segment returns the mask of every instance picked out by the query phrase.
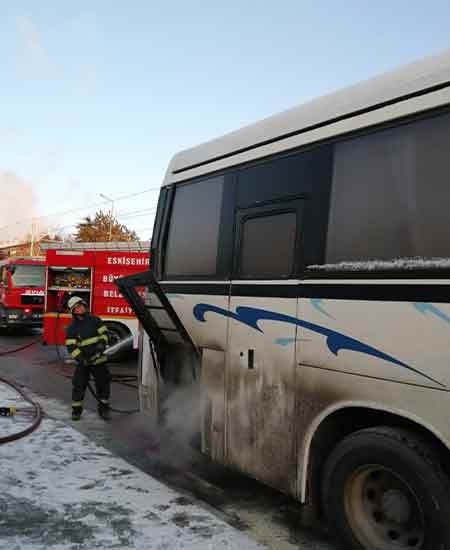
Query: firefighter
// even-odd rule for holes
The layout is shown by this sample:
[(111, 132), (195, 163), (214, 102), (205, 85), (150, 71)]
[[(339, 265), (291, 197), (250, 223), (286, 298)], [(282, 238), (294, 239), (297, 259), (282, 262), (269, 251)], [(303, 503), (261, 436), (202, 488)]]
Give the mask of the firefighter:
[(107, 358), (103, 353), (108, 343), (108, 329), (101, 319), (89, 314), (87, 305), (82, 298), (73, 295), (68, 302), (68, 308), (73, 317), (73, 322), (67, 327), (65, 344), (70, 355), (75, 360), (77, 364), (72, 381), (73, 388), (72, 393), (72, 420), (79, 420), (83, 410), (83, 400), (91, 373), (94, 378), (98, 400), (98, 413), (105, 420), (110, 420), (110, 408), (109, 404), (110, 390), (110, 373), (106, 363)]

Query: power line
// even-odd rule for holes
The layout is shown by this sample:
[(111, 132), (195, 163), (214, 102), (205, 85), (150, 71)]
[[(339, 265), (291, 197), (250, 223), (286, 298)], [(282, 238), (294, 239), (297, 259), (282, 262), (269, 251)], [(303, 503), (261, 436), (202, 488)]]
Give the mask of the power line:
[(125, 218), (126, 217), (131, 217), (136, 214), (140, 214), (145, 212), (149, 213), (156, 212), (156, 206), (152, 208), (142, 209), (134, 211), (124, 212), (123, 213), (119, 212), (117, 213), (117, 217)]
[[(147, 216), (150, 218), (149, 221), (155, 217), (157, 208), (155, 207), (151, 207), (153, 208), (141, 209), (133, 211), (124, 212), (122, 215), (116, 216), (116, 219), (122, 219), (123, 216), (126, 220), (125, 224), (129, 222), (127, 221), (136, 218)], [(81, 222), (71, 224), (64, 224), (66, 225), (58, 224), (51, 225), (45, 230), (41, 230), (39, 234), (44, 234), (46, 230), (48, 233), (49, 231), (57, 234), (65, 230), (77, 227)], [(152, 229), (153, 227), (147, 227), (142, 230)], [(126, 198), (130, 196), (127, 195), (119, 198)], [(136, 196), (136, 192), (131, 195)], [(144, 194), (144, 192), (140, 192), (139, 194)], [(72, 209), (75, 210), (82, 210), (81, 209)], [(142, 231), (139, 228), (138, 231)]]
[[(55, 216), (63, 216), (84, 210), (101, 206), (108, 204), (109, 201), (102, 201), (81, 207), (77, 207), (69, 210), (57, 212), (36, 217), (33, 216), (25, 218), (20, 219), (0, 227), (0, 231), (1, 231), (9, 227), (30, 221), (36, 222), (36, 221), (44, 219)], [(146, 189), (138, 192), (127, 194), (120, 196), (113, 201), (115, 202), (136, 197), (154, 191), (161, 189), (159, 186)]]
[(128, 198), (132, 198), (136, 196), (139, 196), (146, 193), (157, 190), (159, 190), (162, 188), (159, 186), (157, 187), (155, 187), (149, 188), (145, 190), (131, 194), (128, 194), (120, 197), (116, 199), (113, 200), (116, 201)]
[(50, 214), (44, 215), (37, 217), (24, 218), (1, 227), (0, 226), (0, 230), (10, 227), (14, 225), (18, 225), (24, 223), (28, 221), (36, 221), (55, 216), (62, 216), (70, 214), (75, 212), (80, 211), (91, 208), (95, 208), (99, 206), (105, 205), (108, 201), (104, 201), (96, 203), (82, 207), (79, 207), (65, 211), (57, 212)]
[(118, 216), (116, 217), (120, 220), (124, 219), (127, 220), (145, 216), (152, 217), (156, 214), (156, 211), (152, 211), (154, 212), (148, 212), (144, 213), (136, 214), (125, 216)]
[[(55, 233), (59, 233), (62, 231), (73, 228), (75, 228), (79, 225), (76, 222), (75, 224), (63, 225), (59, 225), (51, 226), (49, 230)], [(141, 214), (135, 214), (131, 216), (126, 216), (127, 220), (128, 218), (132, 219), (136, 217), (141, 217), (146, 216), (149, 214), (145, 214), (139, 213)], [(142, 229), (138, 228), (132, 230), (139, 231), (152, 230), (154, 226), (148, 226)], [(153, 214), (156, 214), (156, 209), (150, 209), (148, 210), (153, 210)], [(150, 215), (150, 219), (155, 217), (153, 216), (155, 215), (151, 216)], [(120, 219), (118, 215), (116, 219)], [(138, 211), (135, 212), (142, 212), (142, 210)]]
[[(147, 209), (142, 209), (134, 211), (129, 212), (125, 212), (116, 216), (116, 219), (121, 219), (123, 218), (128, 219), (132, 219), (138, 217), (149, 216), (150, 218), (154, 218), (154, 214), (156, 214), (156, 208), (151, 208)], [(63, 225), (52, 225), (49, 229), (56, 232), (73, 227), (77, 227), (78, 223)]]

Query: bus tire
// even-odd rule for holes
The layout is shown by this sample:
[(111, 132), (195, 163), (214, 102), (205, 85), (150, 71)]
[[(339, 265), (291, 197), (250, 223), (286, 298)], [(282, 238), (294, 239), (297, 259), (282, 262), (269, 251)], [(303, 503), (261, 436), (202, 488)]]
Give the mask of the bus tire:
[(450, 549), (450, 496), (448, 479), (441, 468), (438, 453), (431, 444), (412, 431), (390, 427), (375, 427), (358, 431), (344, 438), (332, 451), (325, 464), (322, 486), (322, 499), (328, 526), (344, 549), (385, 550), (400, 549), (443, 550)]

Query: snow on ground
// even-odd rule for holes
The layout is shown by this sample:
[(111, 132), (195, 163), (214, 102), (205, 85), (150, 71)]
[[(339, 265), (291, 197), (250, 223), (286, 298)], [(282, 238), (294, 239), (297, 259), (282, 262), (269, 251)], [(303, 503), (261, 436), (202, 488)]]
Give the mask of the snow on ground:
[[(3, 474), (0, 478), (0, 548), (11, 550), (54, 550), (109, 549), (210, 550), (259, 549), (263, 548), (188, 498), (172, 490), (90, 440), (63, 422), (46, 417), (36, 432), (20, 440), (0, 446), (0, 457)], [(0, 435), (23, 428), (27, 420), (18, 418), (0, 418)], [(0, 405), (9, 404), (21, 405), (14, 393), (5, 384), (0, 384)]]
[(0, 382), (0, 407), (9, 407), (11, 406), (25, 410), (23, 415), (20, 411), (17, 415), (10, 417), (0, 417), (0, 437), (9, 435), (20, 432), (28, 427), (30, 423), (30, 417), (24, 415), (28, 413), (33, 414), (34, 410), (30, 404), (25, 402), (21, 396), (12, 388)]

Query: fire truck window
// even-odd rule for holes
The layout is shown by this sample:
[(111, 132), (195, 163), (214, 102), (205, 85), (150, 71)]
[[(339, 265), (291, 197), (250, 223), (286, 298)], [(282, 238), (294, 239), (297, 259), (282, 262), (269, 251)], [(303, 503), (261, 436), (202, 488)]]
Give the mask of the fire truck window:
[(194, 183), (180, 186), (176, 190), (169, 231), (166, 253), (165, 269), (167, 277), (192, 276), (211, 276), (215, 274), (217, 266), (219, 232), (224, 178), (220, 176)]
[(15, 287), (43, 287), (45, 284), (45, 267), (38, 265), (23, 265), (19, 264), (13, 267), (16, 267), (12, 273), (12, 282)]
[(7, 283), (7, 271), (6, 267), (3, 267), (1, 273), (1, 281), (5, 286)]

